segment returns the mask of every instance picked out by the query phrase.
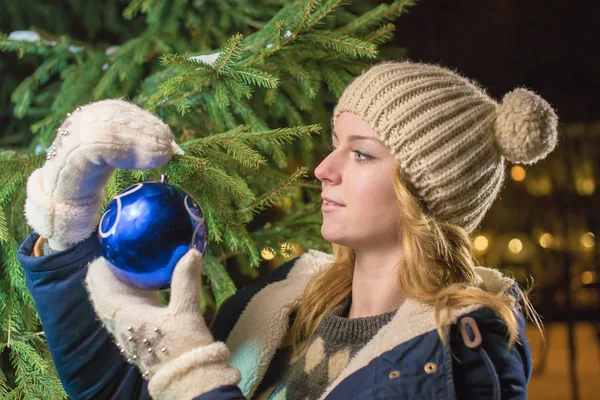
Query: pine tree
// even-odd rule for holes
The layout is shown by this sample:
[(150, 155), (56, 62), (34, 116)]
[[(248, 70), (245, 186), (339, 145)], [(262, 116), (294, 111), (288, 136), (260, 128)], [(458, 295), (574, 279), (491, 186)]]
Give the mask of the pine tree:
[[(45, 161), (44, 149), (48, 148), (66, 114), (78, 106), (104, 98), (125, 98), (152, 111), (169, 124), (185, 154), (174, 158), (164, 169), (144, 171), (117, 170), (106, 189), (104, 206), (122, 189), (138, 181), (155, 180), (166, 170), (170, 181), (186, 190), (201, 204), (207, 219), (210, 245), (204, 260), (206, 279), (203, 308), (214, 309), (237, 290), (226, 269), (235, 266), (248, 273), (261, 262), (261, 249), (282, 257), (288, 256), (292, 248), (281, 243), (293, 242), (300, 249), (327, 247), (320, 237), (319, 184), (307, 178), (307, 168), (296, 165), (312, 166), (314, 151), (321, 151), (328, 135), (319, 135), (329, 124), (331, 106), (352, 78), (377, 58), (379, 46), (391, 39), (394, 29), (392, 22), (414, 2), (406, 0), (374, 5), (366, 1), (236, 1), (134, 0), (128, 4), (115, 0), (107, 2), (71, 2), (74, 21), (85, 21), (85, 34), (77, 37), (77, 29), (51, 34), (41, 29), (0, 34), (0, 51), (16, 53), (24, 62), (39, 61), (33, 73), (22, 80), (10, 94), (13, 116), (3, 135), (31, 138), (14, 149), (0, 149), (0, 256), (0, 350), (4, 356), (0, 364), (0, 399), (66, 398), (49, 355), (33, 301), (25, 283), (23, 271), (16, 258), (18, 246), (29, 232), (23, 214), (26, 178)], [(264, 212), (276, 207), (279, 211), (276, 221), (265, 223)], [(7, 15), (20, 15), (18, 3), (11, 3)], [(117, 38), (120, 42), (107, 43), (107, 37)]]

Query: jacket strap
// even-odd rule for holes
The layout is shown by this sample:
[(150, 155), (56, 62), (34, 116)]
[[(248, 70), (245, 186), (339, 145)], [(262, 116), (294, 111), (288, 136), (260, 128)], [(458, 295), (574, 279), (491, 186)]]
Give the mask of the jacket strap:
[(483, 361), (487, 371), (492, 380), (493, 390), (492, 400), (501, 400), (501, 390), (499, 377), (492, 360), (482, 345), (482, 335), (475, 320), (470, 317), (463, 317), (460, 321), (459, 326), (460, 332), (464, 343), (467, 348), (474, 349), (479, 354)]

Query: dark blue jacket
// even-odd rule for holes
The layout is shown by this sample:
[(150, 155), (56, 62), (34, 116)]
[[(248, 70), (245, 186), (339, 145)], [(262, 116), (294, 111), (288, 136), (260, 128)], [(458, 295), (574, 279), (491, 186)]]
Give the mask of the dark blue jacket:
[[(526, 387), (531, 373), (531, 356), (523, 318), (519, 315), (519, 343), (508, 349), (506, 324), (489, 309), (475, 306), (453, 316), (450, 334), (450, 351), (440, 341), (430, 309), (419, 303), (409, 302), (350, 362), (325, 393), (328, 399), (526, 399)], [(35, 300), (55, 365), (64, 388), (72, 399), (150, 399), (145, 382), (136, 367), (124, 361), (107, 332), (96, 318), (83, 284), (88, 264), (101, 254), (95, 236), (60, 253), (41, 257), (32, 256), (33, 247), (39, 236), (33, 232), (20, 246), (18, 257), (25, 270), (27, 284)], [(268, 385), (273, 373), (268, 367), (275, 354), (304, 285), (316, 270), (315, 263), (323, 253), (311, 252), (284, 264), (265, 278), (239, 291), (222, 305), (210, 326), (215, 339), (226, 342), (232, 353), (230, 364), (242, 371), (242, 382), (237, 386), (224, 386), (198, 396), (194, 400), (220, 400), (243, 399)], [(256, 326), (257, 321), (272, 331), (258, 332), (247, 331), (247, 327)], [(479, 335), (482, 342), (473, 348), (472, 339)], [(494, 276), (487, 270), (483, 276)], [(461, 324), (471, 318), (470, 324)]]

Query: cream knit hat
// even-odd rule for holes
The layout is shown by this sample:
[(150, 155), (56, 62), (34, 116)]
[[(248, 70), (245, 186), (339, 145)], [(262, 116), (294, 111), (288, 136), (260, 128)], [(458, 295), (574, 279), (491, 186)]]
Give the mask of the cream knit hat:
[(546, 101), (529, 90), (517, 89), (505, 95), (502, 104), (498, 104), (474, 83), (450, 70), (438, 66), (408, 62), (385, 62), (372, 67), (359, 76), (346, 88), (334, 110), (333, 123), (344, 112), (355, 113), (369, 123), (399, 161), (408, 188), (426, 207), (428, 212), (437, 218), (460, 226), (470, 233), (477, 227), (499, 192), (504, 178), (504, 157), (512, 162), (530, 164), (544, 158), (557, 144), (557, 115)]

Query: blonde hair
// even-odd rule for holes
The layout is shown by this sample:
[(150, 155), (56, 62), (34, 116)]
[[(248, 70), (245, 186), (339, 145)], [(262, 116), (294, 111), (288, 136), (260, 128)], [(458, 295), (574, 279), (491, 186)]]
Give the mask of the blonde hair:
[[(477, 275), (474, 269), (475, 260), (470, 239), (464, 229), (427, 215), (403, 183), (399, 164), (395, 171), (393, 182), (398, 203), (402, 212), (399, 230), (399, 236), (404, 249), (404, 257), (398, 269), (398, 284), (404, 295), (409, 298), (434, 306), (438, 334), (445, 345), (448, 345), (448, 325), (441, 317), (442, 313), (452, 309), (474, 304), (478, 304), (493, 309), (507, 325), (510, 347), (516, 342), (518, 335), (516, 312), (519, 307), (517, 298), (509, 294), (497, 294), (467, 288), (476, 286)], [(334, 262), (332, 266), (314, 277), (305, 290), (292, 327), (293, 351), (296, 355), (302, 352), (315, 333), (325, 314), (351, 293), (355, 255), (353, 249), (333, 244)], [(527, 293), (519, 288), (520, 299), (523, 303), (525, 312), (538, 328), (542, 331), (540, 319), (528, 299)]]

